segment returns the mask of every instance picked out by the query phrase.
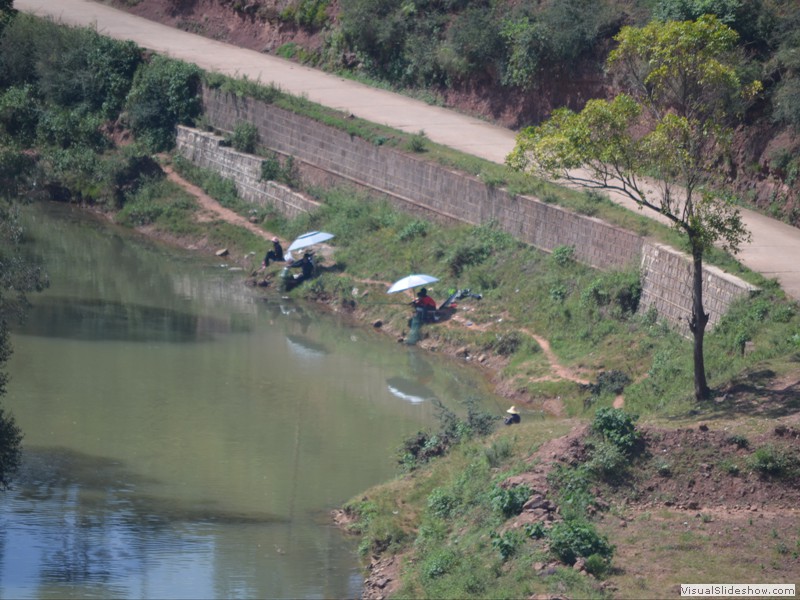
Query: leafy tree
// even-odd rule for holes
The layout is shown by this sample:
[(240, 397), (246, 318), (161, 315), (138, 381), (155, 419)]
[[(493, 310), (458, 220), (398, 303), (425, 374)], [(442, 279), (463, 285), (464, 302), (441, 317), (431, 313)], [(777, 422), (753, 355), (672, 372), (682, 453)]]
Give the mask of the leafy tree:
[(13, 8), (13, 0), (0, 0), (0, 32), (1, 34), (5, 26), (13, 17), (16, 12)]
[[(9, 335), (9, 324), (13, 320), (22, 318), (27, 307), (27, 292), (43, 290), (47, 283), (47, 278), (41, 269), (24, 258), (20, 248), (23, 241), (22, 229), (18, 225), (17, 212), (5, 194), (9, 190), (4, 186), (0, 200), (0, 369), (4, 367), (11, 354)], [(22, 434), (13, 417), (0, 408), (0, 490), (6, 490), (20, 464)], [(0, 371), (0, 398), (5, 394), (8, 376), (4, 371)], [(0, 171), (9, 164), (0, 155)], [(0, 183), (6, 180), (0, 174)], [(11, 166), (19, 166), (12, 162)]]
[(29, 85), (10, 87), (0, 94), (0, 138), (4, 141), (11, 140), (16, 145), (27, 147), (33, 142), (35, 135), (40, 112), (33, 88)]
[(773, 71), (771, 77), (779, 82), (773, 98), (773, 120), (777, 122), (783, 122), (793, 127), (796, 132), (800, 132), (800, 10), (794, 10), (782, 16), (776, 31), (777, 49), (768, 65)]
[(199, 94), (200, 70), (196, 66), (162, 56), (156, 55), (149, 64), (143, 64), (136, 73), (127, 102), (131, 128), (136, 136), (144, 141), (150, 150), (157, 152), (171, 148), (174, 143), (174, 131), (177, 124), (190, 124), (200, 113), (200, 99)]
[(763, 49), (774, 25), (775, 16), (767, 3), (762, 0), (659, 0), (653, 11), (654, 18), (663, 21), (676, 21), (695, 20), (705, 15), (714, 15), (723, 23), (739, 33), (741, 43)]
[[(613, 191), (632, 200), (642, 207), (664, 215), (687, 239), (693, 262), (693, 304), (689, 327), (694, 337), (694, 388), (696, 399), (707, 398), (710, 392), (706, 379), (703, 352), (704, 333), (708, 318), (703, 305), (703, 255), (715, 242), (733, 253), (750, 237), (729, 197), (715, 189), (713, 174), (720, 169), (730, 136), (729, 126), (742, 103), (760, 90), (760, 82), (742, 83), (737, 70), (740, 62), (733, 52), (739, 35), (712, 16), (704, 16), (696, 21), (653, 22), (642, 28), (624, 27), (615, 38), (619, 45), (609, 56), (608, 65), (627, 91), (610, 100), (590, 100), (579, 114), (560, 108), (542, 125), (525, 129), (518, 135), (515, 149), (506, 160), (515, 169), (576, 183), (585, 187)], [(643, 174), (652, 175), (657, 183), (646, 183)]]
[(60, 26), (39, 28), (41, 32), (36, 41), (38, 48), (36, 70), (40, 89), (45, 97), (61, 107), (83, 107), (92, 112), (101, 111), (105, 117), (114, 118), (124, 104), (135, 72), (141, 61), (140, 49), (131, 41), (121, 42), (102, 36), (91, 28), (71, 28)]

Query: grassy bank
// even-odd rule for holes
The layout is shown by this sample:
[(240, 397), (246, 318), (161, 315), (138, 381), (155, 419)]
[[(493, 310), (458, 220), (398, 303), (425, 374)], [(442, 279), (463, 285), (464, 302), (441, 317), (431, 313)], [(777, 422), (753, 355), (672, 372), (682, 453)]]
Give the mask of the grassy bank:
[[(469, 288), (483, 297), (461, 301), (455, 319), (427, 326), (421, 345), (432, 351), (452, 353), (492, 368), (499, 388), (523, 409), (523, 424), (478, 437), (469, 426), (443, 421), (443, 431), (424, 432), (398, 449), (398, 478), (360, 494), (345, 505), (346, 528), (358, 535), (365, 564), (373, 564), (366, 597), (379, 597), (389, 588), (393, 597), (526, 597), (537, 594), (577, 597), (659, 597), (677, 581), (714, 581), (718, 572), (736, 581), (767, 582), (791, 580), (796, 539), (746, 511), (721, 509), (710, 491), (699, 504), (680, 505), (680, 489), (690, 489), (703, 463), (721, 487), (740, 484), (754, 490), (774, 484), (773, 465), (794, 469), (798, 450), (777, 451), (772, 439), (739, 446), (725, 440), (754, 440), (769, 434), (770, 424), (797, 414), (798, 402), (777, 392), (782, 381), (796, 381), (800, 359), (800, 324), (796, 308), (775, 285), (763, 281), (761, 294), (739, 302), (707, 339), (708, 374), (716, 393), (715, 400), (700, 405), (692, 400), (691, 345), (651, 314), (637, 312), (638, 273), (625, 271), (601, 273), (574, 262), (570, 247), (546, 254), (521, 244), (489, 224), (479, 227), (443, 227), (396, 211), (386, 203), (350, 189), (309, 190), (324, 204), (320, 212), (290, 221), (270, 212), (253, 215), (250, 207), (219, 191), (227, 187), (214, 175), (176, 161), (182, 173), (241, 214), (255, 216), (262, 226), (287, 240), (314, 228), (335, 232), (332, 255), (322, 260), (320, 276), (289, 293), (349, 313), (366, 324), (380, 320), (384, 329), (399, 337), (407, 328), (410, 295), (401, 299), (385, 293), (388, 283), (410, 272), (429, 272), (441, 278), (429, 291), (440, 301), (451, 289)], [(728, 432), (714, 448), (697, 442), (673, 444), (667, 460), (656, 445), (673, 434), (650, 434), (648, 450), (629, 456), (604, 443), (602, 436), (580, 442), (575, 464), (554, 468), (532, 485), (529, 478), (548, 460), (539, 450), (593, 419), (622, 393), (627, 411), (640, 415), (639, 424), (659, 424), (678, 434), (703, 419)], [(554, 521), (572, 514), (563, 526), (527, 520), (519, 505), (539, 492), (559, 507)], [(254, 270), (263, 248), (245, 236), (229, 247)], [(587, 386), (557, 375), (537, 339), (546, 339), (561, 365), (591, 382)], [(748, 530), (748, 551), (762, 563), (755, 576), (737, 551), (736, 531)], [(537, 412), (557, 398), (569, 419), (554, 419)], [(793, 514), (769, 513), (775, 522), (792, 522)], [(409, 458), (409, 450), (436, 458), (419, 462)], [(713, 547), (713, 567), (697, 571)], [(548, 454), (569, 459), (568, 445)], [(676, 491), (658, 486), (669, 481), (680, 482)], [(763, 494), (783, 497), (783, 493), (767, 487)], [(650, 572), (654, 560), (665, 568)], [(437, 456), (445, 439), (446, 455)], [(629, 473), (617, 481), (614, 473)], [(264, 293), (281, 293), (268, 286)], [(725, 551), (715, 545), (724, 539)]]
[(800, 441), (785, 435), (792, 427), (743, 436), (741, 429), (716, 427), (667, 429), (636, 425), (622, 410), (599, 411), (588, 427), (578, 427), (583, 421), (523, 420), (523, 424), (501, 429), (490, 436), (464, 439), (450, 453), (390, 482), (361, 493), (344, 506), (341, 523), (361, 539), (360, 552), (372, 568), (364, 597), (431, 598), (515, 598), (548, 597), (591, 598), (677, 598), (682, 583), (793, 583), (799, 574), (800, 535), (796, 527), (797, 477), (800, 472)]
[[(658, 320), (657, 314), (638, 311), (640, 287), (637, 271), (598, 272), (574, 261), (571, 247), (562, 247), (549, 255), (522, 244), (492, 225), (444, 227), (394, 210), (388, 203), (351, 189), (308, 190), (323, 204), (318, 213), (287, 220), (272, 212), (253, 213), (250, 207), (235, 198), (226, 181), (178, 160), (181, 171), (226, 205), (260, 222), (264, 228), (288, 240), (309, 229), (335, 232), (333, 258), (323, 259), (320, 276), (291, 293), (326, 302), (339, 310), (348, 310), (366, 322), (382, 321), (384, 328), (400, 336), (407, 328), (409, 296), (384, 293), (391, 282), (414, 271), (433, 274), (441, 280), (428, 289), (439, 303), (453, 290), (467, 288), (482, 295), (482, 300), (463, 299), (454, 319), (424, 327), (426, 347), (453, 352), (457, 350), (476, 361), (481, 356), (498, 369), (497, 378), (507, 394), (538, 406), (559, 396), (567, 415), (580, 416), (612, 403), (616, 395), (623, 392), (627, 408), (641, 414), (680, 416), (699, 409), (692, 399), (691, 343)], [(749, 372), (769, 370), (778, 374), (794, 367), (800, 348), (800, 319), (796, 306), (771, 282), (761, 279), (762, 290), (756, 297), (741, 300), (707, 337), (706, 352), (709, 381), (720, 393)], [(544, 337), (562, 365), (581, 377), (556, 377), (537, 339)], [(255, 252), (249, 268), (255, 268), (263, 252), (263, 243), (247, 235), (236, 246), (240, 255)], [(574, 381), (579, 379), (592, 383), (587, 388)]]

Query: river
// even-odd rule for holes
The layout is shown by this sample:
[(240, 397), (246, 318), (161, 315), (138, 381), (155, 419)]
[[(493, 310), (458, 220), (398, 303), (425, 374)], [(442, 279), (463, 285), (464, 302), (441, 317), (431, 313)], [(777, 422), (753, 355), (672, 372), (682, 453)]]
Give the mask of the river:
[(396, 475), (395, 451), (405, 437), (436, 424), (434, 397), (457, 412), (469, 396), (500, 416), (504, 407), (478, 375), (458, 364), (393, 342), (388, 336), (348, 324), (315, 308), (245, 287), (242, 273), (228, 269), (223, 261), (163, 246), (65, 205), (44, 204), (25, 211), (30, 248), (46, 265), (52, 287), (31, 297), (34, 305), (26, 323), (14, 329), (8, 393), (3, 402), (24, 432), (24, 461), (12, 490), (0, 496), (0, 598), (357, 598), (362, 582), (355, 542), (332, 525), (329, 512), (356, 494)]

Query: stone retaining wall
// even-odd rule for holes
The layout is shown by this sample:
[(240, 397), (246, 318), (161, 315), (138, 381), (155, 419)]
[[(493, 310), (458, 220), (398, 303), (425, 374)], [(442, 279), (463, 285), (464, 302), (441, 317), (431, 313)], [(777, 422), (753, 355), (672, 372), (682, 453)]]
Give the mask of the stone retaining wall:
[(290, 218), (316, 210), (319, 206), (318, 202), (274, 181), (261, 181), (261, 170), (262, 158), (237, 151), (223, 145), (223, 138), (209, 133), (185, 127), (179, 127), (177, 131), (176, 146), (182, 156), (200, 167), (212, 170), (225, 178), (234, 181), (239, 197), (248, 202), (264, 207), (274, 207), (282, 214)]
[[(663, 245), (653, 244), (636, 234), (591, 217), (579, 215), (529, 196), (517, 196), (483, 183), (478, 178), (455, 171), (394, 148), (376, 145), (342, 131), (260, 101), (206, 88), (203, 92), (204, 113), (210, 124), (223, 131), (233, 131), (238, 123), (247, 122), (256, 126), (263, 147), (285, 156), (290, 156), (303, 173), (317, 181), (345, 183), (365, 188), (389, 198), (398, 207), (416, 212), (425, 212), (440, 218), (478, 225), (493, 220), (504, 230), (520, 240), (547, 252), (561, 246), (573, 246), (578, 260), (601, 270), (641, 265), (643, 286), (642, 309), (656, 308), (659, 315), (688, 332), (687, 324), (691, 309), (691, 264), (685, 255)], [(178, 135), (180, 151), (188, 158), (236, 180), (246, 198), (254, 202), (271, 202), (290, 217), (302, 209), (313, 210), (313, 201), (289, 201), (282, 199), (257, 200), (247, 195), (268, 186), (263, 182), (253, 183), (252, 174), (260, 175), (260, 158), (242, 154), (221, 146), (216, 136), (182, 128)], [(710, 315), (709, 326), (716, 324), (734, 299), (755, 290), (753, 286), (716, 268), (705, 267), (705, 306)]]

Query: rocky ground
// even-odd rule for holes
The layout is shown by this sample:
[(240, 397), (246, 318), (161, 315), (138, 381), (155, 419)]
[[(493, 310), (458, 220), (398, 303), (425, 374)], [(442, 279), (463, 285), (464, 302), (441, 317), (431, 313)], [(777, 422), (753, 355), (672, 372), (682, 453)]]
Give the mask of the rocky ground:
[[(642, 597), (652, 597), (660, 579), (667, 580), (674, 568), (669, 562), (689, 552), (702, 552), (709, 540), (718, 554), (730, 562), (753, 563), (753, 568), (768, 569), (775, 582), (794, 582), (800, 572), (797, 531), (800, 479), (760, 474), (746, 468), (754, 449), (768, 445), (800, 460), (800, 428), (782, 423), (750, 439), (704, 424), (692, 427), (676, 429), (642, 428), (642, 445), (629, 470), (615, 483), (595, 487), (595, 517), (601, 530), (616, 545), (613, 573), (598, 586), (612, 592), (628, 584), (628, 578), (650, 579), (650, 590), (642, 589)], [(590, 429), (584, 425), (577, 427), (567, 435), (547, 442), (528, 458), (529, 470), (505, 481), (504, 486), (526, 485), (533, 491), (521, 514), (506, 525), (510, 530), (541, 521), (546, 528), (560, 519), (560, 510), (552, 497), (547, 475), (558, 465), (579, 465), (587, 457), (586, 438)], [(377, 600), (391, 596), (399, 587), (403, 555), (371, 557), (362, 599)], [(557, 561), (532, 564), (532, 576), (545, 576), (561, 565)], [(665, 528), (671, 531), (668, 539), (692, 540), (675, 544), (663, 541)], [(348, 515), (338, 511), (334, 516), (340, 525), (347, 525)], [(585, 562), (580, 559), (573, 567), (587, 576)], [(679, 595), (679, 589), (660, 590), (671, 597)]]

